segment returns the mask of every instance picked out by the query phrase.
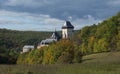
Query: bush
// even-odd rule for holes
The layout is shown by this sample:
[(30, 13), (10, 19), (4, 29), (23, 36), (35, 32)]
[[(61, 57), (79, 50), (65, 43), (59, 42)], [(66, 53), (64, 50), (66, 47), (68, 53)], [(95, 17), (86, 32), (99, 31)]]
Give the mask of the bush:
[(63, 52), (61, 56), (58, 58), (57, 63), (60, 64), (68, 64), (73, 63), (72, 60), (73, 60), (73, 56), (69, 53), (67, 52)]
[(74, 60), (72, 60), (76, 63), (81, 63), (82, 62), (82, 58), (83, 54), (82, 55), (81, 51), (76, 51), (74, 56)]

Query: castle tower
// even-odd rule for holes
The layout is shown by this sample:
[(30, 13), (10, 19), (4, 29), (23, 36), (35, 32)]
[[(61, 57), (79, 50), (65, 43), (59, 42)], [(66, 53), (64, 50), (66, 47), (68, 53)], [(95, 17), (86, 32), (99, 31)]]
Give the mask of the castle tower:
[(71, 38), (73, 35), (74, 26), (69, 22), (71, 21), (66, 21), (62, 27), (62, 38), (64, 39)]
[(57, 41), (60, 40), (60, 36), (59, 35), (56, 31), (55, 29), (55, 33), (54, 31), (52, 35), (50, 38), (52, 39), (56, 39)]

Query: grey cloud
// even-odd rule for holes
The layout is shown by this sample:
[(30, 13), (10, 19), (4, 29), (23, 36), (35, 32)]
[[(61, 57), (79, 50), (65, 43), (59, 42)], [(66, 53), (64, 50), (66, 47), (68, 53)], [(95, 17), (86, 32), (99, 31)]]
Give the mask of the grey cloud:
[(53, 18), (48, 15), (38, 14), (40, 15), (36, 14), (28, 13), (14, 12), (3, 10), (1, 10), (0, 13), (0, 28), (5, 28), (17, 30), (33, 30), (31, 29), (38, 31), (43, 31), (48, 30), (52, 31), (56, 28), (58, 30), (60, 30), (62, 25), (64, 21), (59, 19)]
[[(53, 1), (52, 3), (53, 0), (49, 1), (51, 0), (8, 0), (8, 1), (4, 3), (4, 5), (9, 6), (18, 6), (31, 7), (35, 7), (36, 8), (41, 7), (46, 5), (53, 4)], [(55, 0), (54, 2), (56, 2)]]
[[(43, 21), (42, 25), (43, 24), (48, 24), (49, 21), (51, 24), (58, 23), (62, 24), (63, 20), (68, 20), (68, 17), (71, 17), (72, 19), (71, 21), (76, 24), (78, 23), (79, 27), (85, 26), (87, 23), (87, 25), (95, 23), (103, 20), (114, 15), (118, 12), (120, 11), (120, 0), (0, 0), (0, 10), (10, 11), (11, 12), (18, 13), (15, 15), (17, 15), (16, 17), (24, 16), (26, 19), (32, 20), (36, 22), (41, 21)], [(8, 12), (6, 16), (10, 16)], [(88, 17), (85, 17), (89, 15), (90, 15), (88, 19)], [(90, 17), (91, 15), (91, 20), (89, 19)], [(15, 14), (10, 13), (13, 15)], [(24, 12), (24, 15), (23, 14)], [(40, 16), (41, 15), (43, 16)]]
[[(112, 0), (9, 0), (4, 3), (3, 4), (3, 9), (19, 12), (26, 12), (40, 14), (50, 15), (52, 17), (64, 20), (67, 19), (68, 16), (71, 16), (75, 18), (80, 18), (84, 17), (84, 16), (89, 14), (95, 17), (96, 18), (101, 18), (99, 19), (108, 18), (110, 16), (114, 15), (116, 13), (120, 10), (120, 8), (116, 8), (119, 7), (120, 7), (119, 2), (119, 0), (114, 1)], [(111, 4), (116, 5), (116, 7), (111, 5)], [(113, 10), (115, 11), (110, 11)], [(117, 2), (117, 6), (116, 4)]]
[[(3, 10), (1, 11), (0, 12), (0, 18), (1, 16), (0, 21), (0, 25), (2, 25), (5, 29), (9, 24), (9, 28), (11, 29), (26, 30), (24, 29), (28, 30), (32, 30), (30, 29), (32, 28), (36, 30), (46, 30), (47, 27), (47, 30), (54, 30), (56, 28), (58, 30), (60, 30), (62, 25), (64, 24), (64, 20), (62, 20), (50, 17), (49, 15), (45, 15), (41, 14), (39, 15), (28, 13), (12, 12)], [(92, 15), (88, 15), (84, 16), (84, 18), (79, 18), (73, 19), (73, 17), (71, 16), (67, 17), (70, 18), (72, 23), (73, 23), (74, 26), (75, 24), (75, 29), (79, 29), (86, 25), (91, 25), (95, 23), (97, 23), (103, 20), (98, 19), (95, 19)], [(15, 27), (11, 27), (12, 25), (14, 26), (18, 26), (14, 28)], [(20, 27), (22, 28), (17, 28)], [(3, 26), (4, 25), (6, 26)], [(27, 27), (24, 27), (25, 26)]]
[(117, 6), (120, 7), (120, 0), (110, 0), (108, 3), (109, 5), (117, 7)]

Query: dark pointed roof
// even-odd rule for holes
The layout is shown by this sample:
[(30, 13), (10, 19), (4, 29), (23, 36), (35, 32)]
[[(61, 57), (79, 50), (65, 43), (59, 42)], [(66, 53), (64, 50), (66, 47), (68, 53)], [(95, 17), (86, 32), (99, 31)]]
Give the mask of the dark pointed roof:
[(59, 34), (55, 31), (56, 32), (53, 32), (52, 36), (50, 38), (59, 40), (60, 38)]
[(73, 30), (74, 26), (69, 22), (71, 21), (66, 21), (62, 27), (62, 29), (68, 28), (72, 28)]

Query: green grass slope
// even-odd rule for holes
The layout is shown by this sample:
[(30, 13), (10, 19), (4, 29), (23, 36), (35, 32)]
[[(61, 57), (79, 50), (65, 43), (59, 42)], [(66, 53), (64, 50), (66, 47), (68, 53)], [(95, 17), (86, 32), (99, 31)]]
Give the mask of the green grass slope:
[(120, 74), (120, 52), (105, 52), (107, 53), (102, 53), (87, 55), (83, 57), (83, 62), (80, 64), (73, 64), (57, 65), (0, 65), (0, 74)]
[(120, 52), (104, 52), (106, 53), (101, 53), (95, 54), (84, 56), (83, 61), (83, 63), (120, 63)]

